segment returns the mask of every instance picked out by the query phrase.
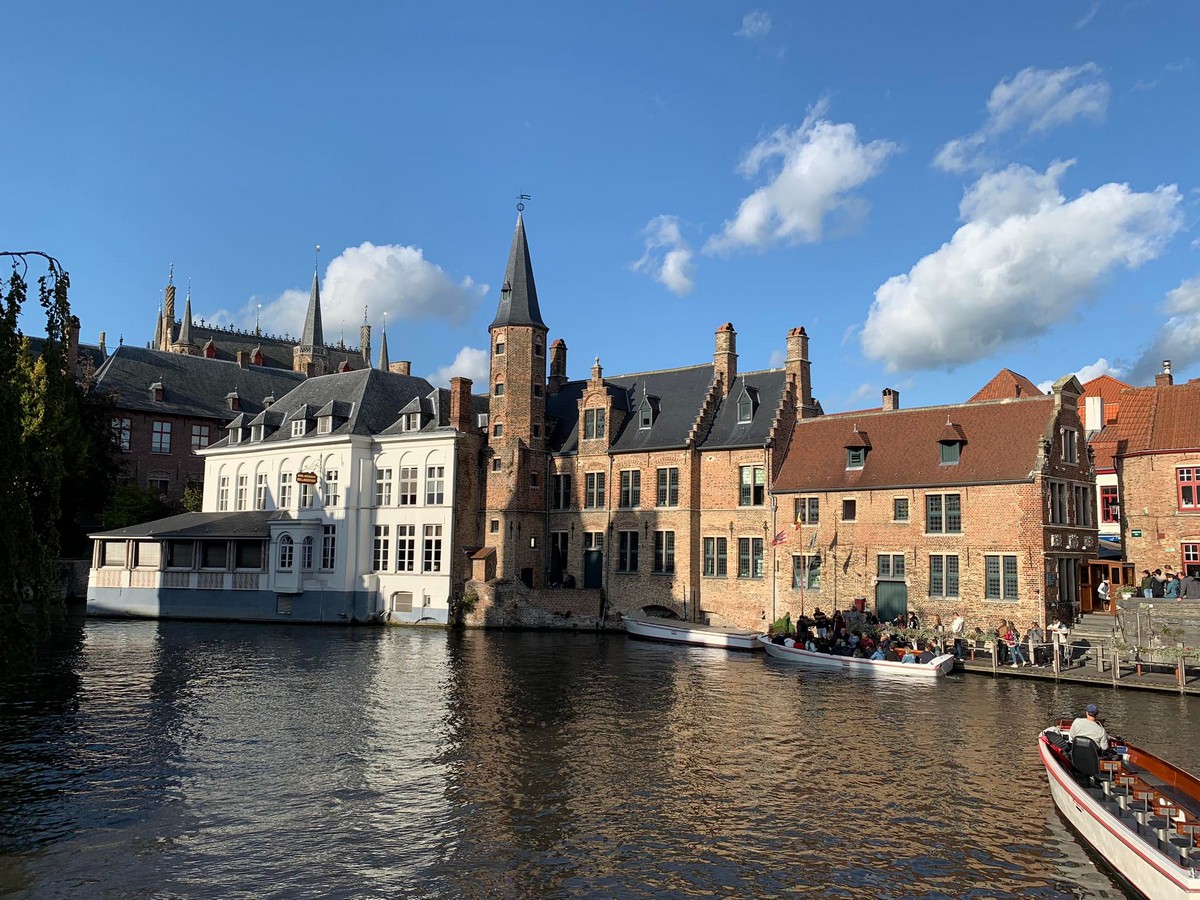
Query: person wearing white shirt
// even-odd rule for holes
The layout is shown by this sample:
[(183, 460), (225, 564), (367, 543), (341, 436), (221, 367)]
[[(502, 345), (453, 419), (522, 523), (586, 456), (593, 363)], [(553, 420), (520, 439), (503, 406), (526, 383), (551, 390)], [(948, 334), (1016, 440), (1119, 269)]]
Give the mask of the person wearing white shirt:
[(1097, 586), (1096, 593), (1101, 606), (1105, 610), (1109, 608), (1110, 587), (1110, 583), (1107, 577), (1104, 577)]
[(1095, 704), (1088, 704), (1085, 710), (1085, 716), (1074, 719), (1068, 733), (1068, 738), (1073, 741), (1080, 736), (1087, 737), (1097, 744), (1101, 751), (1107, 751), (1109, 747), (1109, 738), (1103, 725), (1097, 720), (1098, 708)]
[(953, 638), (954, 648), (954, 654), (957, 659), (963, 660), (963, 650), (962, 643), (965, 630), (965, 619), (960, 611), (951, 623), (950, 630)]

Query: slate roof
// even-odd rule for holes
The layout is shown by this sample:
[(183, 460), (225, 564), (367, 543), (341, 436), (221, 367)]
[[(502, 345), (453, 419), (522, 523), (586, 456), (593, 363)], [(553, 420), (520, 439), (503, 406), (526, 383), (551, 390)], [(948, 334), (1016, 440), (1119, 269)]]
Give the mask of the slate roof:
[[(604, 383), (613, 401), (614, 408), (628, 413), (618, 431), (611, 438), (610, 453), (642, 452), (685, 447), (713, 382), (714, 366), (710, 363), (697, 366), (605, 377)], [(768, 439), (785, 381), (785, 373), (780, 369), (739, 374), (729, 395), (721, 400), (707, 433), (701, 435), (700, 446), (707, 449), (764, 446)], [(552, 454), (577, 453), (579, 440), (578, 404), (589, 381), (571, 381), (547, 399), (549, 444)], [(750, 395), (755, 407), (750, 423), (738, 423), (737, 403), (744, 389)], [(649, 400), (656, 414), (649, 429), (641, 429), (639, 411), (644, 398)]]
[[(228, 421), (237, 414), (229, 409), (226, 397), (232, 391), (237, 391), (242, 412), (259, 413), (264, 407), (263, 400), (268, 397), (281, 398), (305, 378), (301, 373), (256, 366), (243, 368), (232, 362), (123, 345), (110, 355), (96, 376), (97, 390), (115, 392), (118, 396), (117, 404), (120, 409), (212, 418)], [(155, 383), (163, 384), (163, 400), (157, 403), (150, 388)]]
[[(978, 401), (957, 405), (831, 415), (801, 420), (796, 424), (789, 450), (773, 488), (777, 491), (844, 490), (1030, 481), (1037, 464), (1041, 442), (1055, 414), (1055, 396), (1041, 394), (1021, 400)], [(941, 465), (938, 441), (945, 435), (948, 417), (965, 440), (959, 464)], [(856, 429), (870, 435), (865, 465), (861, 470), (846, 470), (846, 450)]]
[(239, 511), (235, 512), (191, 512), (109, 531), (90, 534), (90, 538), (116, 539), (261, 538), (269, 537), (268, 522), (274, 519), (286, 519), (291, 517), (287, 511)]
[(501, 297), (496, 316), (489, 328), (513, 325), (531, 325), (546, 328), (540, 314), (535, 283), (522, 216), (519, 212), (501, 291)]
[[(1200, 448), (1200, 379), (1177, 385), (1154, 386), (1128, 389), (1120, 394), (1121, 413), (1115, 427), (1118, 442), (1117, 455), (1148, 451), (1193, 450)], [(1114, 426), (1110, 427), (1100, 434), (1106, 435)]]
[(1043, 392), (1032, 382), (1027, 378), (1007, 368), (1004, 368), (967, 401), (969, 403), (1034, 396), (1044, 396)]
[[(361, 369), (306, 379), (285, 396), (279, 397), (268, 413), (269, 418), (279, 413), (285, 423), (299, 418), (314, 419), (326, 409), (347, 413), (344, 421), (334, 420), (335, 427), (327, 434), (334, 435), (356, 434), (373, 435), (399, 432), (398, 421), (402, 409), (415, 399), (436, 418), (429, 425), (434, 428), (447, 425), (449, 391), (437, 391), (423, 378), (370, 369)], [(290, 428), (284, 425), (258, 443), (269, 444), (293, 440), (302, 441), (314, 435), (313, 431), (302, 437), (292, 437)], [(211, 446), (229, 446), (226, 437)]]
[[(80, 359), (85, 360), (89, 363), (93, 371), (99, 369), (107, 357), (107, 352), (98, 345), (80, 343), (77, 348), (77, 354)], [(42, 337), (31, 337), (27, 336), (30, 346), (31, 355), (34, 360), (40, 358), (46, 339)]]

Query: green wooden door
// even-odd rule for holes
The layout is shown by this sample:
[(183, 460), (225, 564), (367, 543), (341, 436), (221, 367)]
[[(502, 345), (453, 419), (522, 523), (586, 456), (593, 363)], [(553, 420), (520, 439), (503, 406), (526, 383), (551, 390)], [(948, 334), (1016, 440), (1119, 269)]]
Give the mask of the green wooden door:
[(881, 622), (889, 623), (898, 615), (907, 616), (907, 593), (906, 584), (902, 581), (881, 581), (877, 583), (875, 600), (876, 614)]

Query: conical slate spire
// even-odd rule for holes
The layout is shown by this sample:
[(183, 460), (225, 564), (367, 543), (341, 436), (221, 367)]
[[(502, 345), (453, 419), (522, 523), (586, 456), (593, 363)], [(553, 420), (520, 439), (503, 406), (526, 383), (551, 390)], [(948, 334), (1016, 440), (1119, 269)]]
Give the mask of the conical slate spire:
[(386, 327), (382, 330), (378, 369), (385, 371), (389, 370), (390, 363), (388, 351), (386, 332)]
[(497, 313), (489, 328), (516, 325), (546, 327), (541, 317), (522, 215), (519, 212)]
[(184, 345), (191, 344), (190, 332), (190, 328), (192, 320), (192, 313), (189, 288), (186, 298), (184, 311), (177, 340), (176, 343)]
[(323, 332), (322, 328), (320, 302), (318, 274), (315, 270), (312, 285), (309, 304), (301, 342), (301, 346), (319, 347), (324, 346)]

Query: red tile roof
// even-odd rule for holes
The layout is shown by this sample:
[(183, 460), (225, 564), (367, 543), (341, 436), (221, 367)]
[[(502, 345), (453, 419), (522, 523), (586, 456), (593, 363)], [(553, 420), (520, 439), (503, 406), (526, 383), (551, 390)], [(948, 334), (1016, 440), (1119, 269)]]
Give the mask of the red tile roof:
[(1024, 376), (1014, 372), (1007, 368), (1004, 368), (966, 402), (971, 403), (994, 400), (1010, 399), (1044, 395), (1033, 382)]
[(1116, 434), (1119, 440), (1119, 454), (1146, 451), (1185, 450), (1200, 448), (1200, 381), (1190, 381), (1184, 384), (1127, 389), (1120, 394), (1121, 415), (1116, 425)]
[[(863, 489), (917, 485), (949, 485), (1027, 481), (1037, 465), (1040, 447), (1055, 415), (1055, 396), (1039, 394), (1018, 400), (974, 401), (968, 404), (824, 416), (797, 421), (788, 453), (773, 488), (780, 491)], [(941, 465), (938, 441), (944, 438), (948, 417), (966, 441), (958, 465)], [(870, 447), (863, 470), (846, 470), (846, 441), (855, 428), (870, 435)]]
[[(1102, 398), (1104, 405), (1104, 411), (1105, 425), (1116, 422), (1120, 405), (1120, 395), (1124, 390), (1131, 389), (1130, 385), (1106, 374), (1091, 380), (1083, 385), (1084, 391), (1084, 397), (1091, 396), (1098, 396)], [(1084, 406), (1082, 397), (1079, 405)]]

